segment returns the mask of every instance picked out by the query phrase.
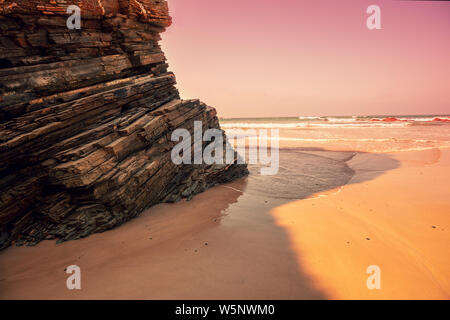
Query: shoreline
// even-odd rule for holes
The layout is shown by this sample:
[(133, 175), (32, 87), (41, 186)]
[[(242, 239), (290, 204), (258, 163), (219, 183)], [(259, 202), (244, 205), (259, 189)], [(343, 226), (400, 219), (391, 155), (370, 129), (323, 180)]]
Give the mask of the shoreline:
[[(317, 191), (305, 181), (292, 183), (288, 186), (308, 196), (303, 199), (281, 198), (262, 188), (268, 183), (256, 175), (212, 188), (196, 196), (189, 202), (184, 201), (173, 204), (161, 204), (147, 210), (139, 217), (116, 229), (82, 239), (57, 245), (52, 241), (45, 241), (35, 247), (11, 247), (0, 253), (0, 299), (256, 299), (298, 299), (393, 298), (388, 294), (378, 294), (364, 288), (367, 275), (360, 267), (367, 256), (365, 249), (372, 255), (393, 259), (392, 252), (377, 244), (383, 238), (385, 225), (378, 221), (367, 220), (366, 225), (377, 225), (378, 234), (369, 236), (372, 241), (358, 239), (362, 227), (354, 222), (354, 215), (344, 216), (340, 213), (337, 221), (335, 210), (322, 208), (333, 199), (332, 209), (341, 206), (352, 213), (364, 212), (353, 199), (361, 194), (369, 196), (380, 183), (387, 189), (385, 178), (399, 175), (402, 182), (406, 178), (402, 172), (408, 163), (436, 170), (435, 166), (449, 159), (448, 151), (436, 161), (436, 152), (418, 151), (393, 156), (358, 152), (353, 156), (348, 152), (316, 150), (298, 151), (303, 162), (299, 163), (294, 152), (283, 154), (287, 162), (308, 167), (308, 163), (322, 162), (312, 168), (318, 182), (337, 170), (348, 170), (341, 166), (342, 161), (354, 171), (349, 180), (334, 177), (326, 182), (335, 187)], [(82, 271), (82, 291), (70, 291), (64, 286), (68, 276), (63, 270), (71, 264), (78, 264)], [(341, 233), (343, 229), (359, 247), (349, 256), (345, 249), (339, 247)], [(446, 228), (441, 239), (415, 244), (432, 250), (449, 236)], [(402, 299), (410, 297), (410, 287), (403, 280), (396, 290), (407, 288), (395, 297)], [(396, 265), (382, 265), (382, 281), (396, 281), (385, 269)], [(448, 217), (443, 216), (439, 226), (448, 227)], [(418, 285), (421, 293), (428, 284), (427, 278)], [(444, 259), (439, 261), (440, 270), (450, 263)], [(317, 212), (328, 215), (317, 223)], [(443, 298), (433, 291), (428, 297)], [(385, 293), (390, 287), (384, 284), (381, 291)], [(414, 272), (406, 272), (406, 276), (417, 276)], [(375, 198), (382, 210), (383, 201)], [(398, 218), (403, 224), (406, 214)], [(323, 266), (333, 266), (333, 272)], [(449, 284), (443, 283), (444, 293)], [(340, 224), (339, 228), (331, 228), (336, 223)], [(345, 268), (336, 268), (344, 262)], [(288, 180), (279, 182), (282, 187)], [(397, 275), (403, 271), (395, 268)], [(364, 213), (365, 220), (371, 217)], [(333, 258), (325, 263), (327, 257)], [(421, 298), (428, 298), (425, 293)]]

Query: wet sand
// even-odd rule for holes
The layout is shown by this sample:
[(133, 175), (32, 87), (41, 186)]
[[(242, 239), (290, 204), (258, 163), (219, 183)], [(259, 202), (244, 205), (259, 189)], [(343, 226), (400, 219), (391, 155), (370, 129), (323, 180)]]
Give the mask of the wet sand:
[[(270, 208), (282, 203), (272, 201), (268, 203), (257, 196), (249, 195), (237, 206), (236, 201), (241, 195), (246, 183), (245, 179), (233, 183), (216, 187), (197, 196), (190, 203), (164, 204), (152, 208), (136, 219), (116, 229), (84, 239), (55, 245), (54, 241), (45, 241), (33, 248), (21, 247), (12, 247), (0, 253), (0, 299), (202, 299), (233, 299), (324, 298), (321, 294), (309, 285), (309, 280), (301, 272), (284, 230), (275, 224), (269, 212)], [(63, 270), (73, 263), (81, 268), (82, 290), (69, 291), (66, 287), (67, 274)]]
[[(450, 201), (448, 196), (450, 155), (448, 151), (433, 150), (387, 154), (340, 152), (309, 148), (282, 150), (280, 174), (272, 177), (262, 177), (256, 174), (258, 167), (252, 167), (250, 177), (205, 191), (189, 202), (159, 205), (149, 209), (136, 219), (116, 229), (84, 239), (56, 245), (54, 241), (45, 241), (34, 247), (12, 247), (0, 253), (0, 299), (296, 299), (449, 298), (450, 261), (449, 256)], [(81, 267), (82, 289), (69, 291), (66, 287), (66, 267), (74, 264)], [(366, 269), (370, 264), (381, 267), (381, 290), (368, 290)]]

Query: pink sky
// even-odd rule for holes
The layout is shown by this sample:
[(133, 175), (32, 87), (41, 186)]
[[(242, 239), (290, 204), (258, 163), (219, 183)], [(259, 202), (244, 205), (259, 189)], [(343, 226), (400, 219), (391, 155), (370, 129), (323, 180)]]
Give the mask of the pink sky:
[[(183, 98), (199, 98), (217, 109), (220, 117), (269, 117), (325, 115), (422, 114), (450, 114), (450, 2), (358, 0), (308, 0), (168, 0), (174, 24), (164, 33), (162, 43), (171, 69), (176, 74), (179, 88)], [(372, 4), (380, 5), (382, 30), (368, 30), (366, 26), (367, 7)]]

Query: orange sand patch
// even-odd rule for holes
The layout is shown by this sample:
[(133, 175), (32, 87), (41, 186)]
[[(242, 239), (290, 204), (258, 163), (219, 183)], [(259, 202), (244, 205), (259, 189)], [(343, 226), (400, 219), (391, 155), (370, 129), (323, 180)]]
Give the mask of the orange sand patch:
[[(377, 165), (370, 162), (370, 155), (358, 155), (348, 163), (357, 173), (349, 184), (337, 190), (280, 206), (272, 211), (278, 225), (282, 226), (288, 232), (290, 240), (305, 273), (311, 276), (315, 285), (333, 299), (450, 299), (450, 293), (450, 169), (450, 151), (436, 149), (426, 151), (397, 153), (392, 155), (401, 163), (400, 168), (386, 172), (373, 180), (357, 183)], [(368, 290), (366, 283), (367, 279), (366, 268), (372, 264), (381, 267), (381, 290)]]

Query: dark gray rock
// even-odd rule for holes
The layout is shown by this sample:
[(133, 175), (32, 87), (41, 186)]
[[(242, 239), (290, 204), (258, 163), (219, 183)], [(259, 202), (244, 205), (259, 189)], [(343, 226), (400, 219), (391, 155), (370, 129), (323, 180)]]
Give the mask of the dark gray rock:
[(230, 181), (248, 173), (246, 165), (174, 165), (169, 158), (174, 143), (169, 138), (176, 128), (185, 128), (193, 132), (193, 121), (202, 121), (204, 128), (220, 128), (215, 110), (197, 100), (180, 100), (174, 75), (168, 71), (164, 54), (159, 46), (160, 34), (170, 23), (166, 1), (156, 0), (129, 1), (110, 0), (94, 1), (80, 0), (72, 2), (82, 9), (82, 29), (69, 31), (66, 26), (66, 4), (44, 1), (4, 0), (0, 8), (0, 153), (0, 248), (8, 247), (11, 243), (33, 245), (44, 239), (73, 240), (110, 229), (137, 216), (146, 208), (164, 201), (171, 202), (188, 199), (214, 185)]

